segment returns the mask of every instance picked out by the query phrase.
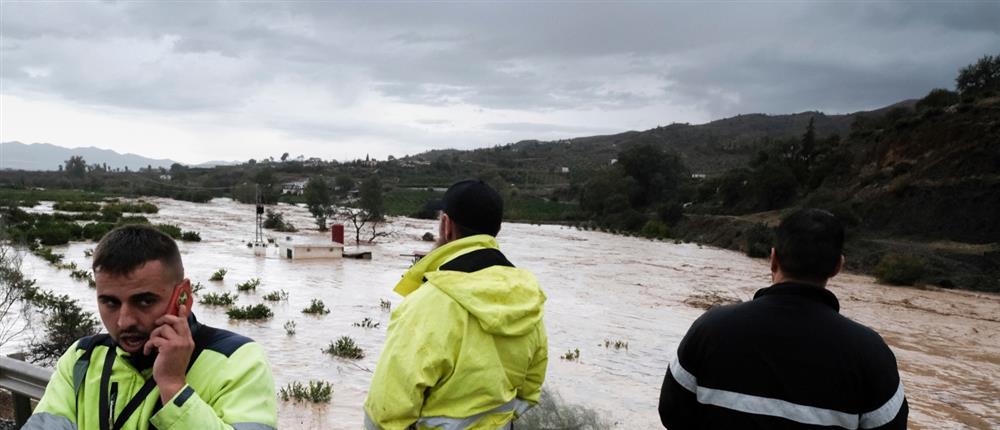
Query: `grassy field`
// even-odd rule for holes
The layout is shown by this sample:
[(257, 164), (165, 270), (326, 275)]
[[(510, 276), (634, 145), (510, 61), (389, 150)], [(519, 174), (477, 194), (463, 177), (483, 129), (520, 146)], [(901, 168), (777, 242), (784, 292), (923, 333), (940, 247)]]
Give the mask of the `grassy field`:
[(411, 216), (423, 208), (426, 203), (431, 200), (440, 199), (444, 193), (423, 189), (410, 189), (396, 188), (384, 194), (384, 201), (386, 213), (392, 216)]

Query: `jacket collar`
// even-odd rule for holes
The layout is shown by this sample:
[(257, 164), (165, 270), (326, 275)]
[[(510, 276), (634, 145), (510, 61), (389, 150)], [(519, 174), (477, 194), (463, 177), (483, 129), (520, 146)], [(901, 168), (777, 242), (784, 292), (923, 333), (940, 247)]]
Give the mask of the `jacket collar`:
[(450, 242), (437, 248), (422, 258), (407, 271), (393, 290), (399, 294), (405, 297), (420, 287), (424, 281), (424, 274), (438, 270), (440, 266), (455, 258), (473, 251), (483, 249), (499, 249), (495, 237), (487, 235), (474, 235)]
[(779, 295), (794, 296), (809, 300), (819, 302), (833, 309), (834, 311), (839, 312), (839, 302), (835, 294), (823, 287), (808, 284), (793, 282), (783, 282), (758, 290), (754, 296), (755, 300), (762, 297), (772, 295)]

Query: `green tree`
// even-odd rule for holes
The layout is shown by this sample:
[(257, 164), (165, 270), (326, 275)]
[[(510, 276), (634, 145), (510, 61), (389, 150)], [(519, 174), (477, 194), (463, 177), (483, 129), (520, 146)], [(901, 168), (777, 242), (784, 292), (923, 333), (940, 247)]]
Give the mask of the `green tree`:
[(635, 207), (645, 207), (651, 204), (667, 200), (674, 196), (687, 172), (678, 155), (659, 148), (651, 144), (641, 144), (627, 149), (621, 152), (618, 157), (618, 164), (626, 175), (634, 178), (638, 187), (630, 196), (631, 203)]
[(801, 144), (799, 150), (799, 159), (807, 162), (811, 161), (816, 149), (816, 137), (814, 123), (814, 117), (810, 117), (806, 130), (801, 139)]
[(960, 98), (957, 93), (946, 89), (937, 88), (930, 91), (924, 98), (917, 102), (916, 107), (919, 110), (923, 110), (937, 108), (944, 108), (955, 104), (959, 102)]
[(375, 174), (363, 181), (360, 187), (360, 208), (366, 211), (370, 219), (380, 221), (384, 219), (385, 212), (382, 186), (380, 178)]
[(975, 63), (962, 68), (959, 73), (956, 79), (956, 87), (959, 93), (964, 96), (995, 92), (1000, 91), (1000, 54), (995, 56), (987, 55), (981, 58)]
[(331, 206), (333, 202), (333, 198), (328, 182), (321, 176), (317, 176), (309, 179), (304, 190), (304, 195), (308, 209), (315, 219), (318, 227), (319, 231), (327, 231), (326, 221), (331, 212)]
[(336, 177), (335, 181), (336, 189), (339, 195), (343, 196), (348, 194), (355, 186), (355, 183), (351, 177), (346, 175), (341, 175)]
[(70, 159), (65, 161), (65, 170), (71, 177), (78, 178), (82, 178), (85, 176), (87, 169), (87, 164), (83, 157), (78, 155), (74, 155), (70, 157)]

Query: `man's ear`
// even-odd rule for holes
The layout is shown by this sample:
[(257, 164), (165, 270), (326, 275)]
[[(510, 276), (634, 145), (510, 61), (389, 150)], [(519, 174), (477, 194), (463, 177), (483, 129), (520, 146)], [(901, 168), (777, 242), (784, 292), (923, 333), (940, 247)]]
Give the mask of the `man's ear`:
[(830, 278), (832, 278), (841, 272), (846, 262), (846, 258), (843, 254), (839, 258), (837, 263), (833, 271), (829, 277)]
[(769, 259), (770, 267), (772, 274), (778, 272), (780, 266), (779, 265), (777, 257), (775, 248), (772, 247)]

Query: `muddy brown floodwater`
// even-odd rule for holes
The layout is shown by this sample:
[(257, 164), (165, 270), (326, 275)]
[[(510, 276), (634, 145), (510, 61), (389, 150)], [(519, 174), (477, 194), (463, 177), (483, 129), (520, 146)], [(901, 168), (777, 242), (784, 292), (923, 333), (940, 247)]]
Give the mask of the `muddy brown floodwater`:
[[(535, 273), (548, 296), (545, 319), (549, 334), (550, 360), (546, 387), (561, 394), (566, 401), (591, 407), (622, 429), (661, 429), (655, 408), (664, 372), (689, 324), (704, 311), (695, 305), (719, 298), (746, 300), (769, 283), (768, 264), (730, 251), (690, 244), (673, 244), (554, 226), (505, 224), (498, 240), (512, 262)], [(235, 284), (258, 276), (263, 282), (256, 292), (239, 294), (239, 305), (261, 303), (263, 293), (285, 289), (290, 299), (271, 305), (276, 317), (261, 323), (230, 323), (223, 309), (197, 306), (194, 313), (205, 323), (247, 334), (266, 347), (278, 387), (293, 381), (324, 379), (334, 383), (333, 402), (322, 407), (279, 402), (280, 428), (355, 429), (361, 427), (363, 400), (384, 339), (389, 313), (379, 307), (380, 298), (399, 303), (391, 288), (412, 262), (402, 255), (431, 248), (419, 238), (426, 231), (436, 232), (435, 222), (402, 218), (392, 220), (393, 236), (365, 249), (373, 252), (374, 260), (294, 261), (279, 258), (274, 248), (267, 258), (255, 257), (245, 244), (254, 236), (253, 207), (219, 198), (206, 205), (152, 198), (162, 210), (149, 218), (154, 222), (169, 222), (201, 233), (201, 243), (180, 243), (188, 277), (205, 285), (205, 292), (236, 292)], [(1000, 429), (1000, 296), (981, 293), (896, 288), (876, 284), (871, 277), (847, 274), (836, 277), (829, 287), (841, 300), (842, 313), (880, 332), (897, 356), (911, 410), (910, 429)], [(80, 299), (88, 310), (96, 311), (93, 290), (35, 257), (26, 256), (22, 269), (42, 287)], [(362, 360), (347, 361), (326, 356), (321, 349), (341, 335), (352, 336), (367, 354)], [(282, 205), (278, 207), (303, 232), (294, 234), (300, 240), (326, 241), (328, 236), (315, 232), (312, 220), (304, 208)], [(90, 267), (83, 251), (94, 243), (74, 243), (54, 249), (82, 267)], [(313, 298), (322, 299), (333, 312), (318, 318), (300, 313)], [(218, 267), (230, 271), (222, 283), (207, 280)], [(381, 326), (369, 329), (352, 326), (368, 316)], [(580, 349), (579, 362), (560, 360), (563, 352)], [(287, 336), (282, 325), (291, 319), (297, 323), (297, 335)], [(18, 348), (28, 339), (24, 336), (5, 346), (4, 354)], [(628, 349), (605, 348), (605, 341), (627, 341)], [(33, 210), (51, 211), (50, 202)], [(268, 231), (269, 236), (281, 238), (286, 235)]]

